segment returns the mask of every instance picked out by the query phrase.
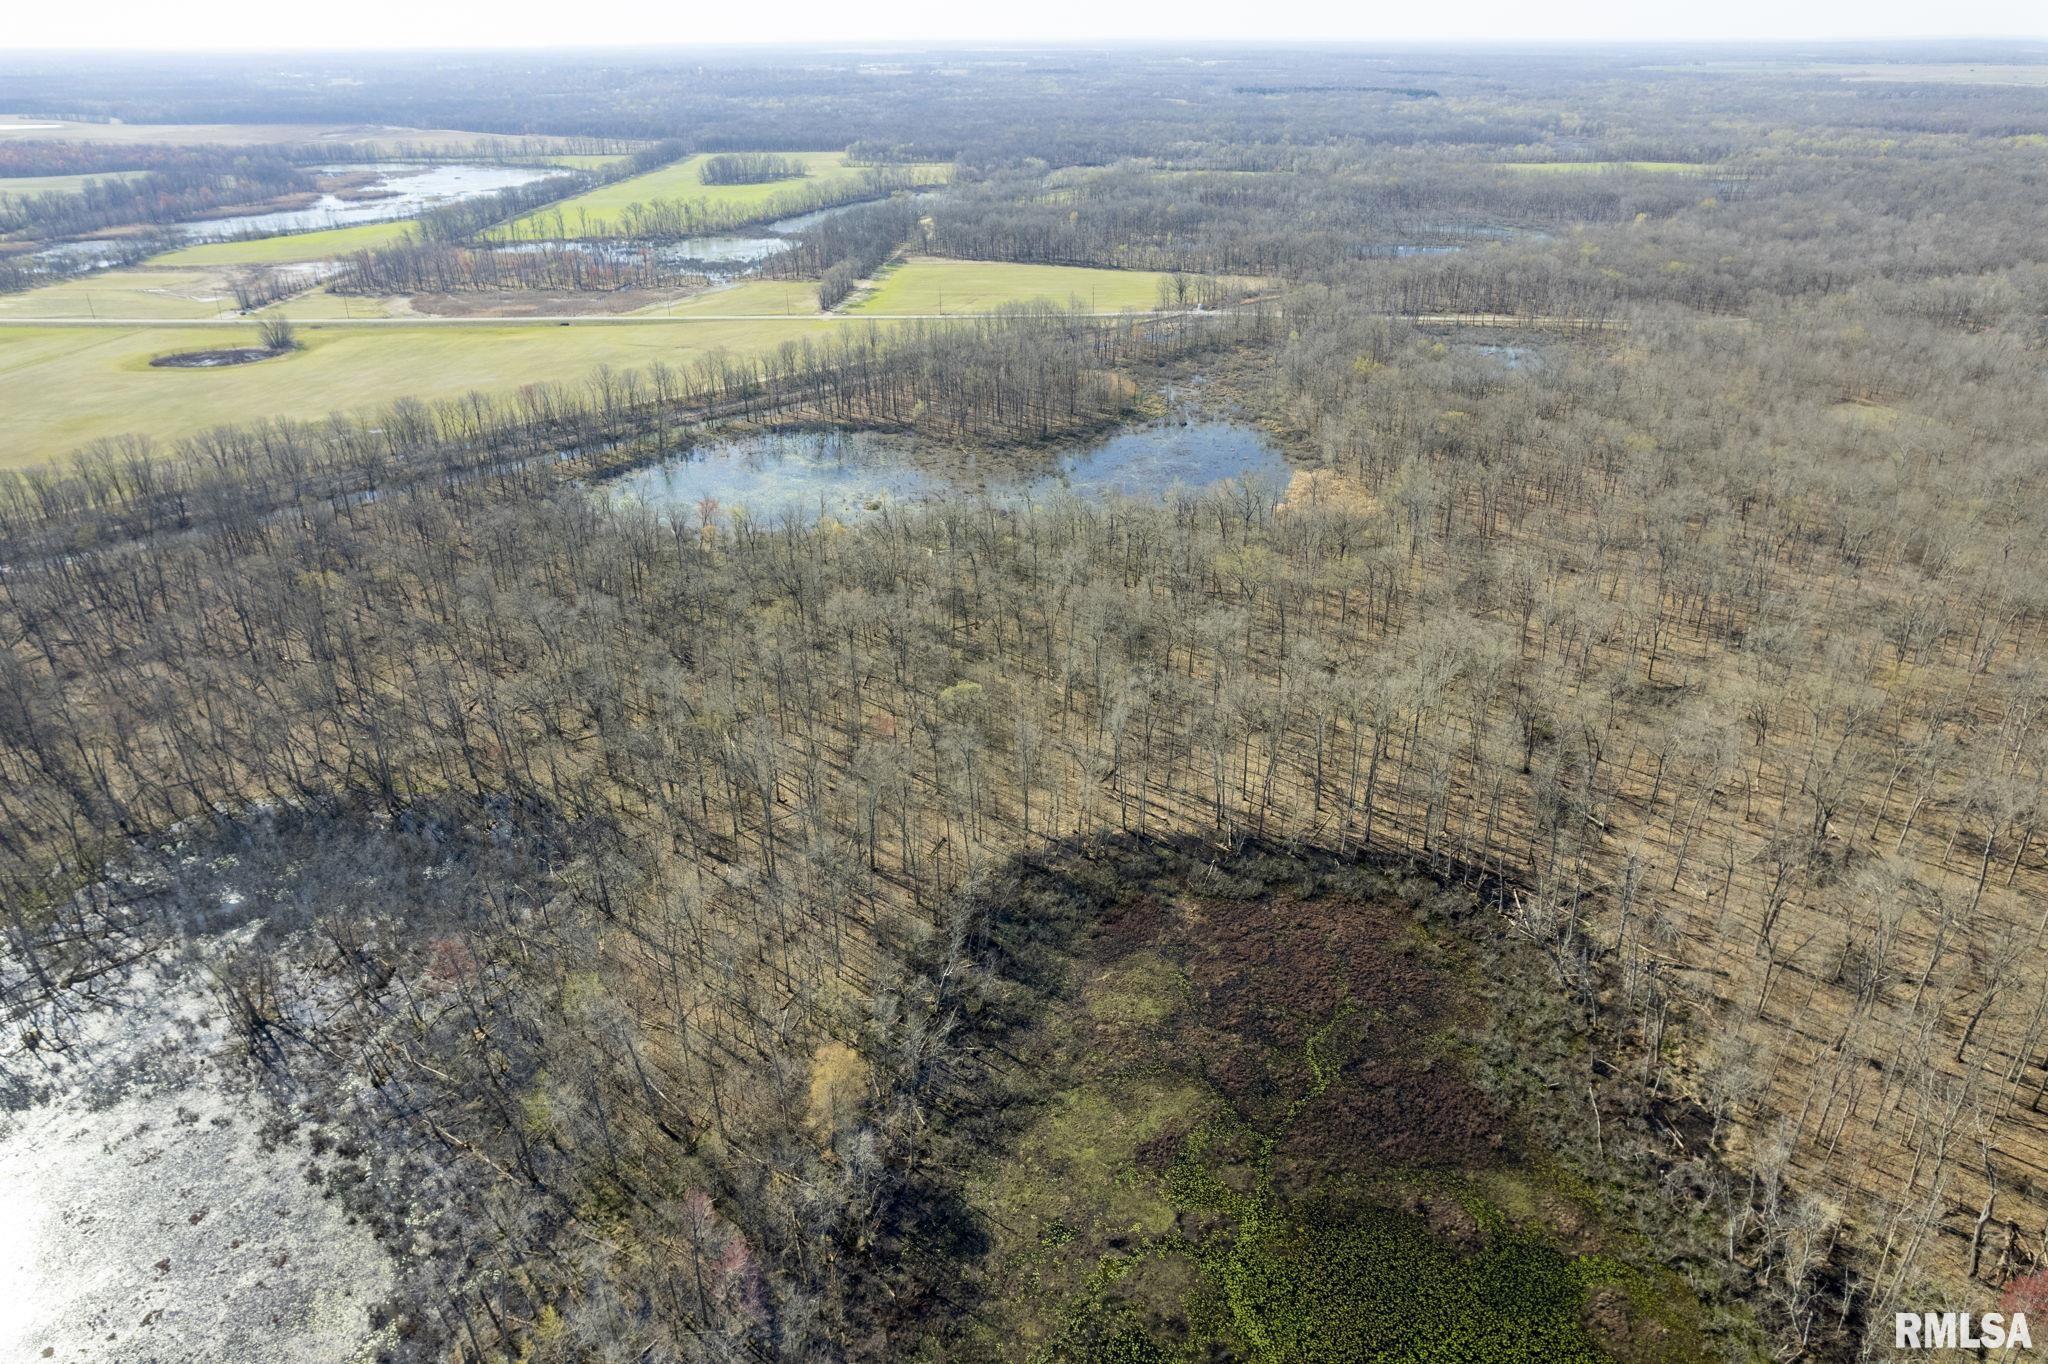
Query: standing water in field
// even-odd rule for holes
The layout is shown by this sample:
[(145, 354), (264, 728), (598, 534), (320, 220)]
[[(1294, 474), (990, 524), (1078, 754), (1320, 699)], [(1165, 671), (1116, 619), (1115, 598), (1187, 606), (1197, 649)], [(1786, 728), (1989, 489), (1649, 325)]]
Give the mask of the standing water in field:
[(329, 193), (307, 208), (195, 221), (178, 225), (178, 230), (190, 240), (242, 239), (414, 217), (428, 208), (524, 185), (561, 172), (545, 168), (480, 164), (391, 164), (383, 165), (339, 165), (320, 168), (328, 175), (373, 171), (380, 177), (365, 188), (373, 196), (350, 199)]
[(999, 503), (1036, 502), (1067, 494), (1091, 502), (1117, 497), (1162, 499), (1173, 489), (1197, 490), (1238, 479), (1284, 486), (1292, 472), (1285, 458), (1263, 433), (1243, 423), (1215, 420), (1172, 420), (1128, 429), (1058, 458), (1051, 470), (992, 467), (989, 455), (924, 447), (917, 443), (867, 432), (806, 431), (773, 432), (714, 443), (609, 481), (610, 494), (685, 517), (727, 521), (736, 508), (756, 522), (856, 520), (886, 507), (979, 493)]
[(534, 254), (566, 251), (617, 263), (636, 263), (650, 258), (665, 265), (722, 279), (744, 274), (772, 256), (790, 249), (791, 241), (777, 236), (709, 235), (657, 242), (628, 239), (547, 239), (495, 244), (491, 249), (508, 254)]

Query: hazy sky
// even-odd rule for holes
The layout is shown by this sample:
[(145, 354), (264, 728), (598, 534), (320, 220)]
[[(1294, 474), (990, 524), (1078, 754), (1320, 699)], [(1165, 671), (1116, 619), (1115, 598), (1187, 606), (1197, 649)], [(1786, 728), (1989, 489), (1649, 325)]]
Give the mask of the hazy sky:
[(1431, 4), (1314, 0), (1040, 0), (1023, 4), (968, 0), (886, 0), (865, 4), (820, 0), (751, 4), (720, 0), (612, 0), (589, 6), (550, 0), (356, 0), (336, 5), (287, 0), (15, 0), (0, 23), (0, 52), (10, 48), (279, 48), (616, 45), (630, 43), (975, 40), (1000, 39), (1193, 39), (1318, 38), (1360, 40), (1700, 40), (1862, 38), (2048, 34), (2048, 0), (1536, 0), (1450, 0)]

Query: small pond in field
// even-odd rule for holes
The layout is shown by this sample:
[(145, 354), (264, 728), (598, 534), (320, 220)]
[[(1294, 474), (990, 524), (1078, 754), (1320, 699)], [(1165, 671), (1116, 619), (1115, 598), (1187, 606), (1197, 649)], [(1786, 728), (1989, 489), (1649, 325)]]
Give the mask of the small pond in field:
[(860, 519), (888, 508), (954, 496), (986, 496), (999, 503), (1042, 501), (1064, 495), (1095, 501), (1124, 497), (1162, 500), (1174, 489), (1194, 491), (1239, 479), (1283, 488), (1293, 473), (1283, 454), (1261, 431), (1243, 423), (1209, 419), (1174, 419), (1123, 430), (1052, 459), (1023, 464), (1002, 456), (935, 449), (916, 442), (865, 432), (799, 431), (765, 433), (700, 446), (689, 453), (617, 477), (604, 485), (615, 499), (641, 503), (692, 521), (704, 516), (723, 522), (739, 507), (756, 523)]
[(334, 165), (319, 168), (322, 175), (374, 175), (356, 191), (358, 198), (324, 193), (315, 204), (302, 208), (188, 222), (178, 225), (178, 231), (191, 240), (226, 240), (300, 232), (413, 217), (428, 208), (527, 184), (560, 172), (544, 168), (489, 164), (434, 164), (384, 163), (364, 165)]

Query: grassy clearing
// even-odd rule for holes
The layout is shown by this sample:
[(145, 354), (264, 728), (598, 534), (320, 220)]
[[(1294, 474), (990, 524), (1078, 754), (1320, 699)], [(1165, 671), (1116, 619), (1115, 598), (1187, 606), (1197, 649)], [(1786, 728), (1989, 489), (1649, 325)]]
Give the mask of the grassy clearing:
[[(555, 222), (559, 212), (562, 236), (572, 238), (602, 234), (620, 229), (624, 209), (635, 203), (692, 202), (714, 209), (749, 210), (762, 208), (793, 191), (858, 182), (868, 168), (848, 164), (844, 152), (822, 151), (778, 154), (803, 162), (808, 173), (805, 177), (755, 184), (705, 186), (700, 170), (711, 154), (697, 155), (651, 172), (607, 185), (515, 221), (499, 232), (506, 236), (556, 236)], [(934, 184), (945, 177), (947, 167), (935, 165), (916, 167)]]
[(284, 314), (297, 321), (368, 319), (414, 315), (411, 300), (405, 296), (366, 296), (333, 294), (322, 288), (316, 288), (258, 309), (256, 315)]
[(255, 327), (217, 329), (38, 327), (0, 327), (0, 409), (9, 415), (0, 435), (0, 465), (18, 467), (52, 460), (93, 438), (142, 431), (167, 440), (227, 423), (263, 417), (319, 418), (335, 411), (360, 411), (406, 395), (427, 399), (454, 397), (474, 389), (502, 393), (533, 382), (572, 380), (601, 364), (636, 368), (660, 359), (682, 364), (707, 351), (755, 352), (828, 328), (830, 323), (794, 319), (753, 322), (680, 322), (675, 325), (475, 325), (357, 328), (301, 327), (304, 349), (281, 357), (224, 369), (151, 369), (150, 358), (175, 351), (256, 344)]
[(150, 265), (178, 266), (182, 265), (277, 264), (325, 260), (396, 242), (411, 228), (410, 220), (393, 220), (294, 234), (239, 241), (200, 243), (151, 258)]
[[(241, 271), (241, 266), (150, 266), (102, 272), (0, 297), (0, 317), (33, 320), (159, 320), (232, 319), (237, 311), (230, 278)], [(624, 315), (681, 318), (723, 317), (814, 318), (819, 316), (815, 281), (751, 280), (647, 304)], [(340, 295), (317, 287), (262, 308), (260, 314), (284, 312), (296, 320), (363, 319), (413, 315), (412, 301), (403, 296)], [(607, 295), (564, 293), (521, 296), (538, 300), (536, 311), (549, 314), (603, 316), (606, 310), (593, 306)]]
[(799, 317), (819, 316), (817, 282), (755, 279), (704, 291), (670, 303), (656, 304), (640, 310), (641, 315), (691, 316), (754, 315)]
[(849, 312), (872, 315), (982, 312), (1011, 302), (1040, 301), (1064, 304), (1075, 302), (1093, 311), (1147, 310), (1158, 306), (1160, 283), (1169, 277), (1156, 272), (915, 257), (881, 276), (877, 289), (845, 308)]
[(1628, 171), (1675, 174), (1707, 174), (1716, 168), (1711, 164), (1664, 161), (1539, 161), (1500, 163), (1502, 169), (1520, 173), (1545, 174)]
[(235, 311), (235, 303), (225, 271), (200, 268), (165, 269), (131, 268), (107, 271), (62, 281), (19, 293), (0, 295), (0, 317), (45, 319), (86, 318), (190, 319), (215, 317)]
[(136, 178), (146, 173), (142, 171), (109, 171), (90, 174), (0, 177), (0, 201), (29, 198), (46, 194), (71, 194), (80, 192), (91, 181), (119, 181)]

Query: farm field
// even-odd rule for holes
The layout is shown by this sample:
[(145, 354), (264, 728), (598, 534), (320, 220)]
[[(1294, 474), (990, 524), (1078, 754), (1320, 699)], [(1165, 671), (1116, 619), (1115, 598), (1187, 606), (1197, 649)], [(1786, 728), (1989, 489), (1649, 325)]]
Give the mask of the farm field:
[[(164, 265), (150, 264), (83, 276), (0, 297), (0, 320), (232, 320), (237, 312), (232, 279), (245, 270), (237, 265)], [(654, 317), (819, 317), (816, 281), (750, 279), (695, 291), (626, 309), (600, 306), (608, 296), (564, 291), (528, 296), (529, 310), (549, 314)], [(282, 312), (297, 320), (403, 317), (414, 310), (406, 297), (340, 294), (314, 287), (256, 310), (258, 314)]]
[(640, 311), (645, 315), (660, 314), (678, 316), (761, 315), (803, 317), (819, 316), (816, 281), (752, 279), (698, 293), (669, 304), (657, 304)]
[(573, 380), (602, 364), (632, 368), (660, 359), (682, 364), (707, 351), (755, 352), (825, 330), (831, 322), (791, 320), (564, 326), (498, 324), (300, 328), (303, 350), (273, 359), (221, 369), (151, 368), (151, 357), (179, 351), (255, 344), (255, 328), (132, 328), (14, 326), (0, 328), (0, 408), (10, 415), (0, 439), (0, 467), (46, 463), (93, 439), (143, 430), (165, 442), (225, 423), (280, 417), (307, 419), (378, 406), (405, 395), (431, 401), (476, 390), (502, 392), (535, 382)]
[(255, 315), (283, 314), (297, 321), (365, 319), (406, 316), (413, 311), (409, 299), (403, 296), (334, 295), (323, 288), (315, 288), (257, 309)]
[(145, 268), (114, 269), (11, 294), (0, 294), (0, 317), (40, 319), (85, 318), (139, 318), (188, 319), (213, 317), (234, 311), (235, 301), (226, 274), (220, 270), (188, 267), (163, 269)]
[[(843, 151), (778, 153), (804, 163), (808, 174), (801, 178), (753, 184), (705, 185), (701, 178), (702, 167), (712, 154), (699, 154), (652, 172), (607, 185), (522, 218), (499, 231), (505, 237), (563, 236), (571, 238), (599, 235), (620, 229), (628, 205), (662, 202), (693, 203), (715, 210), (772, 209), (779, 199), (792, 193), (858, 182), (869, 168), (849, 164)], [(931, 183), (945, 179), (948, 168), (931, 164), (912, 168)]]
[(1076, 301), (1090, 311), (1146, 310), (1158, 306), (1160, 284), (1170, 277), (1158, 272), (915, 257), (883, 274), (873, 292), (851, 304), (845, 311), (869, 315), (983, 312), (1007, 303), (1036, 301), (1066, 304)]
[(67, 194), (81, 192), (87, 183), (93, 181), (117, 181), (135, 178), (147, 172), (140, 171), (105, 171), (87, 174), (0, 177), (0, 201), (31, 198), (39, 195), (55, 193)]
[(152, 258), (151, 265), (279, 264), (323, 260), (400, 241), (412, 227), (409, 220), (390, 220), (294, 234), (244, 240), (200, 243)]

